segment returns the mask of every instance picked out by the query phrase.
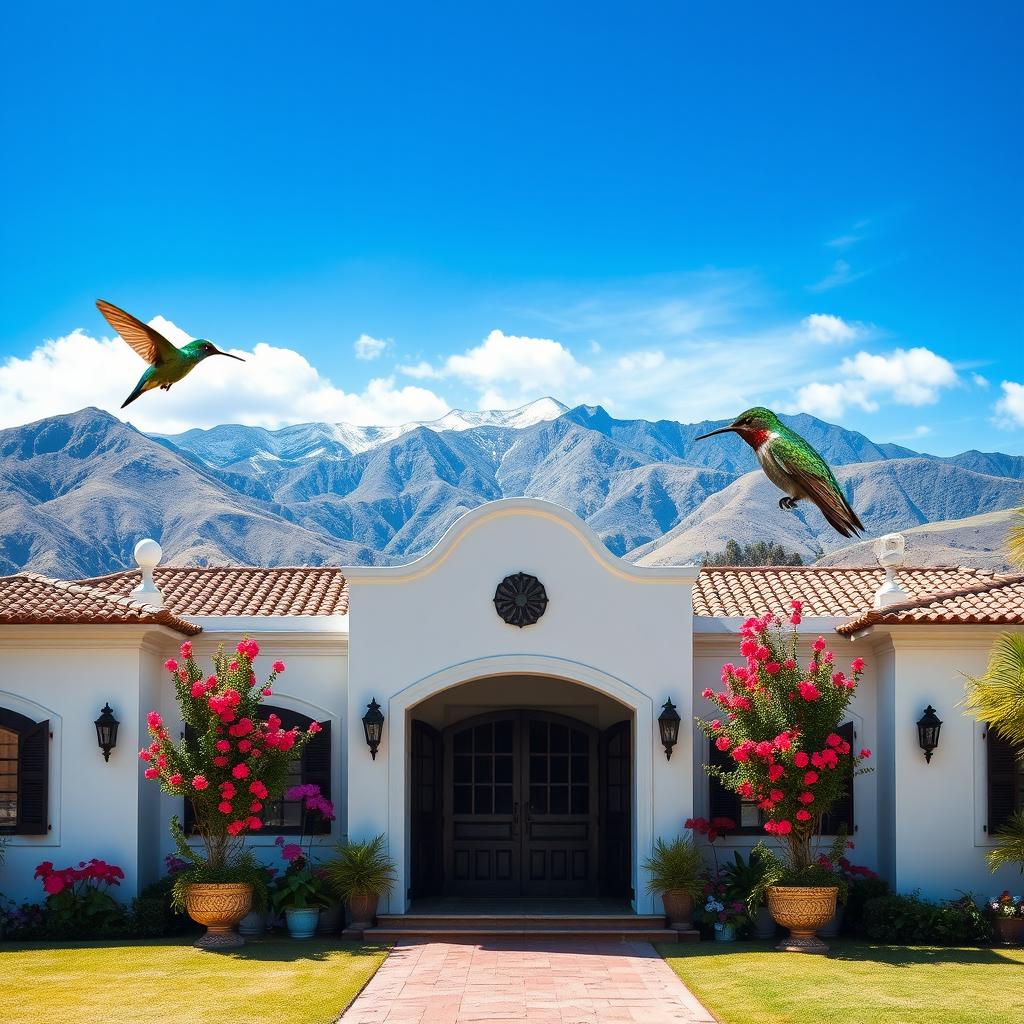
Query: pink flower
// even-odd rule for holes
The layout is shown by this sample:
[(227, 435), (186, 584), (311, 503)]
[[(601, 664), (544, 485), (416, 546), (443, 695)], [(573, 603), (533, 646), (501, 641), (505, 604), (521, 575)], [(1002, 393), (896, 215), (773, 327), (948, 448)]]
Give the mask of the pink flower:
[(802, 600), (795, 599), (790, 602), (789, 607), (793, 610), (798, 612), (802, 610), (803, 604)]
[(152, 767), (145, 769), (144, 774), (145, 778), (150, 779), (154, 779), (159, 778), (160, 774), (159, 768)]
[(150, 711), (147, 716), (147, 721), (148, 727), (152, 730), (159, 730), (162, 726), (162, 719), (159, 713), (155, 711)]
[(66, 885), (62, 872), (55, 872), (46, 876), (43, 881), (43, 888), (48, 894), (55, 895), (63, 891)]
[(863, 658), (857, 657), (851, 663), (851, 668), (853, 672), (858, 673), (863, 671), (865, 663)]
[(822, 636), (818, 636), (812, 644), (812, 648), (816, 653), (825, 650), (826, 642)]
[(208, 780), (201, 774), (195, 776), (192, 780), (192, 787), (198, 791), (200, 791), (207, 789), (209, 785)]
[(178, 662), (173, 659), (168, 659), (164, 664), (164, 668), (170, 672), (176, 672), (178, 668)]
[(253, 800), (250, 805), (250, 812), (255, 813), (261, 811), (264, 805), (258, 800)]
[(789, 618), (790, 623), (794, 626), (800, 625), (802, 620), (799, 612), (794, 611)]
[(273, 662), (272, 667), (272, 671), (279, 674), (285, 672), (285, 664), (280, 660)]
[(702, 696), (707, 699), (711, 699), (714, 695), (713, 689), (709, 688), (705, 688), (702, 692)]
[(843, 742), (842, 737), (836, 733), (830, 733), (826, 739), (827, 745), (831, 747), (839, 747)]
[(216, 767), (221, 768), (227, 767), (230, 759), (225, 755), (219, 755), (212, 758), (212, 762)]
[(768, 777), (770, 782), (777, 782), (784, 774), (784, 769), (782, 765), (777, 763), (769, 766), (768, 771)]
[(863, 748), (860, 752), (860, 757), (864, 759), (871, 758), (872, 754), (871, 750), (867, 748)]
[(806, 701), (811, 702), (820, 698), (820, 693), (817, 687), (811, 681), (801, 681), (797, 688), (802, 698)]
[(272, 690), (270, 687), (266, 687), (261, 690), (262, 695), (267, 697), (272, 695)]
[(799, 750), (794, 757), (794, 764), (799, 768), (805, 768), (809, 762), (809, 758), (807, 753)]
[(776, 833), (779, 835), (784, 835), (789, 834), (792, 830), (792, 825), (790, 821), (784, 819), (777, 822)]
[(180, 655), (184, 658), (189, 658), (192, 654), (192, 641), (184, 641), (180, 647)]
[(797, 820), (804, 822), (810, 820), (812, 816), (810, 812), (805, 809), (801, 809), (797, 811), (795, 816)]
[(192, 686), (190, 691), (192, 698), (201, 698), (205, 691), (204, 684), (200, 681), (196, 681)]
[(232, 799), (236, 793), (236, 788), (232, 782), (225, 781), (220, 784), (220, 791), (222, 796), (226, 799)]
[(295, 860), (302, 856), (301, 846), (293, 843), (283, 845), (281, 853), (284, 859), (290, 862)]
[(230, 740), (222, 739), (216, 741), (215, 746), (218, 751), (225, 752), (229, 752), (231, 748)]
[(784, 667), (788, 670), (792, 670), (796, 668), (796, 661), (791, 658), (787, 658), (784, 663)]
[(818, 773), (812, 770), (807, 772), (804, 777), (804, 781), (805, 785), (813, 785), (818, 781), (819, 777)]
[(243, 739), (238, 742), (238, 750), (243, 754), (248, 752), (252, 747), (252, 743), (247, 739)]
[(144, 761), (147, 762), (151, 761), (152, 757), (152, 753), (148, 749), (144, 749), (139, 752), (139, 758)]
[(806, 804), (814, 803), (814, 794), (808, 791), (801, 792), (798, 797), (799, 802)]
[(763, 758), (769, 758), (773, 755), (772, 744), (767, 741), (759, 741), (754, 748), (757, 756)]
[(717, 749), (724, 752), (730, 749), (731, 743), (728, 737), (724, 735), (717, 737), (715, 744)]
[(770, 675), (775, 675), (781, 670), (781, 666), (778, 662), (772, 661), (768, 661), (764, 666), (765, 671)]
[(236, 820), (229, 823), (226, 827), (227, 833), (233, 836), (236, 836), (244, 830), (245, 826), (245, 822)]
[(749, 781), (745, 781), (737, 786), (737, 792), (741, 797), (748, 798), (753, 797), (753, 786)]
[(221, 813), (226, 815), (232, 813), (233, 808), (231, 802), (224, 800), (218, 804), (218, 809)]
[(769, 799), (774, 802), (778, 802), (784, 799), (784, 793), (780, 790), (776, 789), (772, 789), (769, 794)]
[(234, 778), (241, 780), (247, 778), (249, 775), (249, 767), (243, 763), (241, 764), (236, 764), (231, 773)]
[(179, 773), (174, 773), (169, 777), (168, 782), (174, 786), (178, 786), (182, 784), (183, 780), (183, 776)]
[(265, 799), (268, 794), (268, 790), (262, 781), (257, 779), (252, 781), (249, 786), (249, 792), (260, 799)]

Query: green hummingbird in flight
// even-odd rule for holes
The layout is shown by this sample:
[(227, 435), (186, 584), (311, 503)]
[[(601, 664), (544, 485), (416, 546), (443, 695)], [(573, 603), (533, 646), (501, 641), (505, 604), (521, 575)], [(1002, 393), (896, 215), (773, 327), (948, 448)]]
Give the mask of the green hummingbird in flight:
[(847, 500), (831, 469), (822, 456), (801, 436), (783, 424), (775, 413), (764, 407), (754, 407), (742, 413), (730, 424), (698, 436), (695, 441), (726, 432), (736, 432), (753, 450), (765, 474), (786, 495), (778, 501), (781, 509), (794, 509), (798, 500), (808, 499), (816, 505), (830, 524), (843, 536), (850, 537), (864, 531), (863, 525)]
[(142, 358), (149, 364), (133, 391), (122, 405), (122, 409), (146, 392), (155, 388), (169, 390), (171, 386), (184, 378), (194, 367), (210, 356), (219, 355), (243, 361), (242, 357), (218, 350), (208, 339), (196, 339), (179, 348), (154, 329), (118, 307), (101, 299), (96, 302), (97, 308), (122, 339)]

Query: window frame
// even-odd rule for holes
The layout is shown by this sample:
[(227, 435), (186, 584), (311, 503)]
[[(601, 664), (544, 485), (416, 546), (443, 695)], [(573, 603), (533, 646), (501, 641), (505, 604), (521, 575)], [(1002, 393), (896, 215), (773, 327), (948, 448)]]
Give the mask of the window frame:
[(0, 836), (47, 836), (52, 830), (49, 820), (49, 801), (51, 745), (53, 736), (49, 719), (37, 721), (8, 707), (0, 707), (0, 725), (18, 736), (18, 750), (16, 762), (16, 814), (14, 825), (0, 825)]

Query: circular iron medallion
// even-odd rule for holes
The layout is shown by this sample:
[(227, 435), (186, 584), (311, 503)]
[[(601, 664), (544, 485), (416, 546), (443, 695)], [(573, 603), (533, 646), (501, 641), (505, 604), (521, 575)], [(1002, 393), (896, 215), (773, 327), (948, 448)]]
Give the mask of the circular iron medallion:
[(521, 628), (536, 623), (545, 612), (548, 600), (544, 586), (535, 576), (520, 572), (505, 577), (498, 585), (493, 600), (498, 615), (507, 623)]

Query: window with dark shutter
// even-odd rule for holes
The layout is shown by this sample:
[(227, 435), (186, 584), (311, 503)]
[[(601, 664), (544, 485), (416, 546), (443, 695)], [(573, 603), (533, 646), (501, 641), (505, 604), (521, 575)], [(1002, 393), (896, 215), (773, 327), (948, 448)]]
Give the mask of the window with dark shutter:
[[(758, 819), (759, 813), (755, 804), (743, 801), (737, 794), (727, 789), (717, 777), (709, 775), (709, 818), (724, 817), (732, 819), (737, 825), (737, 833), (753, 833), (762, 831)], [(731, 771), (736, 768), (736, 761), (727, 753), (723, 753), (712, 742), (709, 746), (709, 765)], [(749, 807), (744, 806), (749, 803)]]
[[(821, 835), (836, 835), (843, 829), (851, 837), (857, 829), (854, 810), (854, 785), (853, 764), (852, 760), (848, 762), (847, 776), (845, 780), (845, 793), (833, 805), (829, 813), (822, 816), (821, 827)], [(855, 751), (857, 738), (853, 722), (847, 722), (836, 731)]]
[(0, 834), (44, 835), (49, 831), (48, 808), (48, 779), (50, 736), (49, 721), (35, 722), (25, 716), (0, 707)]
[[(321, 722), (321, 731), (306, 745), (299, 759), (291, 763), (285, 789), (301, 784), (317, 784), (323, 797), (331, 800), (331, 722)], [(260, 833), (287, 834), (299, 834), (302, 830), (302, 801), (279, 800), (267, 803), (261, 813), (265, 824)], [(261, 720), (275, 713), (281, 720), (283, 729), (297, 727), (304, 732), (313, 719), (291, 710), (269, 705), (261, 705)], [(307, 823), (306, 834), (329, 834), (331, 825), (318, 814), (311, 814)], [(186, 797), (182, 824), (187, 835), (194, 831), (194, 816), (191, 800)], [(189, 739), (193, 731), (186, 726), (185, 736)]]
[(1024, 807), (1024, 763), (1021, 759), (1022, 751), (1000, 735), (992, 727), (986, 727), (985, 737), (987, 752), (987, 787), (988, 801), (987, 830), (990, 835), (998, 831), (1015, 811)]

